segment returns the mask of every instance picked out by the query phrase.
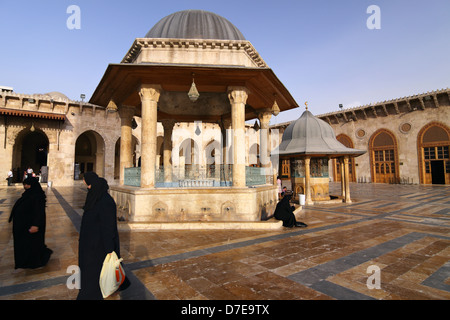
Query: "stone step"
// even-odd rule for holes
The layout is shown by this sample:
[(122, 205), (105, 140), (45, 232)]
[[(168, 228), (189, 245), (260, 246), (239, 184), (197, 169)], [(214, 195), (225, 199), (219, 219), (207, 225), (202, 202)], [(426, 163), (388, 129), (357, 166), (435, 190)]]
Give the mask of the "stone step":
[(201, 221), (179, 222), (118, 222), (118, 227), (119, 231), (139, 231), (162, 230), (210, 230), (214, 229), (223, 230), (229, 229), (238, 230), (276, 230), (282, 228), (282, 221), (272, 218), (266, 221), (247, 222), (223, 221)]

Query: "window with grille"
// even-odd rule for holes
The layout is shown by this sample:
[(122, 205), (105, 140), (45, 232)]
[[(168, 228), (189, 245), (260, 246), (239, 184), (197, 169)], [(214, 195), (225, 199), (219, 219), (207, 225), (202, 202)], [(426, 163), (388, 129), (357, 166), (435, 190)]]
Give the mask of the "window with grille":
[(427, 160), (438, 160), (449, 159), (449, 146), (437, 146), (435, 147), (424, 147), (424, 159)]

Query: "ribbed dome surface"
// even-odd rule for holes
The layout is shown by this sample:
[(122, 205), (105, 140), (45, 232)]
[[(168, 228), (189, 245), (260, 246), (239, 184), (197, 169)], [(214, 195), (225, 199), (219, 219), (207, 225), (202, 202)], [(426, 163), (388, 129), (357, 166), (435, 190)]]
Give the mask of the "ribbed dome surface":
[(232, 40), (245, 40), (245, 38), (239, 30), (230, 22), (226, 19), (214, 13), (201, 10), (187, 10), (183, 11), (179, 11), (165, 17), (155, 24), (153, 28), (146, 34), (145, 38), (164, 38), (187, 39), (209, 39)]
[(346, 154), (362, 154), (366, 151), (348, 148), (338, 141), (331, 126), (324, 121), (316, 117), (310, 112), (306, 110), (299, 119), (291, 123), (286, 129), (283, 134), (282, 141), (277, 149), (272, 154), (288, 155), (289, 154), (302, 154), (306, 155), (323, 154), (329, 155)]
[(53, 99), (59, 99), (66, 100), (70, 100), (67, 96), (60, 92), (58, 92), (54, 91), (54, 92), (45, 93), (45, 95), (49, 96)]

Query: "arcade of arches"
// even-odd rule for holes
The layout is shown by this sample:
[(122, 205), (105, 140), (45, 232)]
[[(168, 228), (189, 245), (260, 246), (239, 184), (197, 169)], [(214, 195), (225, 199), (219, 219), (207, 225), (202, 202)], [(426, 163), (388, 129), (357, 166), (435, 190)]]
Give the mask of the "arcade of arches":
[[(420, 183), (427, 184), (450, 184), (450, 128), (442, 123), (433, 121), (422, 127), (417, 136), (416, 144), (417, 148)], [(397, 138), (392, 131), (385, 129), (379, 129), (371, 135), (368, 146), (371, 172), (371, 182), (380, 183), (398, 183), (400, 179), (400, 168), (403, 164), (399, 159), (399, 154)], [(37, 129), (32, 131), (28, 128), (21, 131), (15, 139), (12, 155), (12, 167), (14, 171), (14, 182), (20, 182), (24, 171), (30, 166), (34, 172), (43, 174), (41, 181), (46, 182), (44, 175), (48, 164), (47, 160), (49, 145), (49, 139), (44, 131)], [(98, 133), (89, 129), (78, 136), (75, 146), (75, 157), (74, 180), (82, 179), (84, 172), (92, 170), (103, 176), (104, 172), (105, 155), (104, 151), (105, 145), (104, 138)], [(179, 147), (179, 156), (189, 156), (185, 164), (199, 163), (200, 159), (193, 158), (199, 154), (198, 147), (192, 139), (186, 139)], [(214, 165), (214, 154), (221, 145), (216, 141), (211, 141), (203, 151), (211, 153), (206, 158), (212, 159), (208, 165)], [(116, 141), (115, 154), (114, 178), (119, 179), (120, 138)], [(249, 162), (253, 165), (258, 165), (259, 161), (257, 157), (259, 145), (254, 143), (250, 148), (248, 157)], [(133, 135), (133, 165), (138, 167), (140, 156), (138, 139)], [(350, 159), (349, 164), (350, 181), (356, 182), (358, 175), (358, 166), (354, 159)], [(338, 134), (337, 139), (347, 147), (354, 148), (354, 142), (347, 134)], [(334, 181), (340, 181), (340, 175), (341, 171), (339, 162), (332, 160), (333, 175)], [(164, 149), (162, 137), (159, 137), (158, 143), (159, 157), (161, 166)], [(288, 171), (282, 175), (289, 175)], [(284, 168), (281, 163), (280, 168)]]
[[(33, 107), (29, 100), (38, 96), (15, 94), (7, 95), (0, 93), (10, 113), (20, 113), (14, 116), (9, 113), (1, 125), (0, 135), (4, 142), (0, 159), (0, 164), (4, 174), (13, 169), (15, 183), (20, 182), (27, 167), (32, 167), (34, 172), (41, 173), (41, 182), (52, 181), (53, 185), (64, 186), (71, 185), (75, 179), (82, 179), (83, 171), (91, 169), (108, 179), (109, 184), (119, 183), (120, 135), (120, 118), (118, 113), (106, 113), (102, 107), (84, 104), (80, 110), (80, 104), (72, 102), (54, 102), (53, 114), (42, 113), (41, 118), (29, 118), (33, 111), (22, 111)], [(396, 114), (395, 105), (386, 104), (386, 117), (371, 118), (367, 109), (353, 111), (356, 116), (363, 116), (356, 121), (342, 122), (343, 117), (326, 115), (318, 116), (330, 123), (339, 141), (347, 147), (369, 150), (366, 154), (349, 161), (349, 179), (354, 182), (400, 183), (405, 182), (427, 184), (450, 184), (450, 134), (449, 123), (445, 120), (450, 118), (450, 99), (446, 95), (448, 91), (436, 91), (435, 106), (424, 98), (426, 109), (421, 109), (419, 104), (415, 105), (414, 100), (410, 100), (411, 111), (403, 99), (396, 102), (400, 113)], [(215, 157), (223, 152), (220, 145), (220, 130), (217, 124), (202, 124), (217, 133), (210, 136), (191, 152), (193, 144), (185, 142), (185, 147), (191, 147), (180, 152), (180, 145), (187, 139), (196, 139), (195, 127), (180, 123), (173, 127), (173, 147), (174, 165), (179, 165), (176, 158), (189, 153), (189, 159), (196, 153), (201, 153), (200, 162), (210, 160), (208, 164), (215, 165)], [(259, 140), (251, 138), (246, 143), (248, 164), (259, 166)], [(133, 128), (132, 147), (132, 166), (139, 166), (141, 141), (140, 130)], [(163, 165), (164, 144), (162, 124), (158, 124), (158, 147), (159, 165)], [(330, 168), (330, 176), (336, 181), (340, 180), (340, 165), (331, 159)], [(290, 176), (289, 167), (280, 163), (279, 173), (283, 176)], [(39, 104), (41, 110), (51, 111), (51, 104), (42, 100)], [(280, 141), (283, 131), (283, 124), (271, 126), (271, 130), (278, 128)], [(248, 125), (249, 135), (260, 136)], [(18, 104), (19, 98), (24, 100), (22, 110)], [(140, 127), (140, 117), (135, 117)], [(56, 118), (42, 118), (49, 116)]]

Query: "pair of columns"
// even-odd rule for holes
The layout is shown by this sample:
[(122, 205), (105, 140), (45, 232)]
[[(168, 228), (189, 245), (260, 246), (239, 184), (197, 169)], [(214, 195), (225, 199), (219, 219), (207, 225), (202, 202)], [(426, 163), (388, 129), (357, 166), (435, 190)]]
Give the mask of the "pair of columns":
[[(155, 184), (155, 176), (157, 145), (157, 108), (160, 95), (162, 90), (160, 85), (141, 85), (139, 92), (142, 107), (141, 114), (142, 119), (141, 128), (141, 188), (154, 188)], [(245, 106), (248, 96), (248, 90), (244, 87), (229, 87), (228, 94), (231, 105), (231, 120), (233, 145), (233, 186), (240, 187), (245, 187), (245, 118)], [(120, 162), (120, 185), (124, 183), (124, 168), (132, 166), (132, 133), (131, 122), (134, 115), (134, 107), (120, 106), (119, 111), (121, 119), (121, 139)], [(174, 121), (162, 121), (164, 128), (164, 154), (165, 182), (172, 176), (171, 163), (171, 154), (172, 146), (171, 139)]]
[[(341, 172), (341, 190), (343, 199), (345, 203), (351, 203), (350, 195), (349, 174), (349, 156), (344, 156), (346, 157), (340, 158)], [(312, 204), (313, 202), (311, 196), (310, 168), (310, 163), (311, 157), (307, 156), (305, 159), (305, 204)]]
[[(269, 125), (271, 117), (274, 112), (270, 109), (266, 109), (256, 115), (260, 121), (260, 158), (261, 166), (271, 168), (270, 153)], [(225, 164), (229, 161), (227, 153), (228, 152), (227, 135), (227, 130), (233, 122), (229, 120), (222, 120), (219, 124), (220, 126), (222, 139), (222, 163)], [(245, 148), (245, 142), (243, 138), (245, 133), (245, 118), (241, 133), (235, 131), (236, 137), (242, 137), (236, 140), (233, 135), (233, 156), (238, 152), (242, 152), (243, 148)], [(230, 97), (231, 102), (236, 102), (236, 91)], [(233, 163), (236, 163), (236, 158), (233, 158)], [(245, 152), (243, 156), (242, 159), (245, 159)], [(223, 181), (227, 179), (222, 176)], [(245, 165), (244, 167), (244, 176), (245, 174)], [(242, 185), (245, 186), (245, 180)], [(245, 117), (245, 113), (241, 116)], [(223, 169), (226, 173), (226, 168)], [(245, 108), (245, 101), (244, 103), (244, 110)], [(236, 144), (237, 142), (241, 144)]]

